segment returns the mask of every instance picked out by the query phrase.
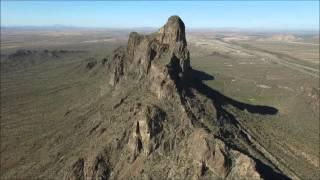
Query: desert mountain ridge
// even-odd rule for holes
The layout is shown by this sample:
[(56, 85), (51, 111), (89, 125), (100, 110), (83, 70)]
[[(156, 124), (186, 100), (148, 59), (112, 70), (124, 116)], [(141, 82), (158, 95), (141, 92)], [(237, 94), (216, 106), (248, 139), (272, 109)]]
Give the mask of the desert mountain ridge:
[(111, 56), (104, 64), (108, 73), (106, 80), (114, 93), (114, 98), (122, 95), (119, 102), (112, 107), (112, 111), (122, 113), (120, 116), (113, 116), (113, 120), (108, 122), (110, 126), (103, 131), (109, 133), (108, 139), (117, 139), (106, 144), (100, 151), (94, 150), (96, 155), (91, 151), (71, 163), (70, 167), (65, 171), (65, 179), (218, 179), (282, 179), (297, 178), (294, 173), (287, 169), (259, 144), (223, 106), (227, 104), (233, 106), (241, 111), (245, 110), (251, 113), (268, 114), (276, 114), (277, 110), (271, 107), (245, 104), (227, 97), (205, 85), (201, 80), (205, 76), (211, 76), (191, 68), (191, 62), (185, 34), (185, 26), (182, 20), (177, 16), (171, 16), (163, 27), (158, 31), (148, 35), (141, 35), (135, 32), (130, 33), (127, 47), (118, 47)]

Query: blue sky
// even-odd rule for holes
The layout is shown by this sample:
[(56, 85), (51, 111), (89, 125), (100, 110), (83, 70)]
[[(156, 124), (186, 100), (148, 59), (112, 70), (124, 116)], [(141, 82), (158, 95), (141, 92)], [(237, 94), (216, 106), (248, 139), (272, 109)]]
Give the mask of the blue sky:
[(22, 25), (41, 26), (60, 25), (86, 27), (102, 27), (119, 28), (142, 27), (159, 27), (164, 24), (168, 17), (172, 15), (179, 15), (183, 20), (188, 28), (242, 28), (265, 29), (304, 29), (319, 30), (319, 1), (201, 1), (156, 1), (152, 2), (140, 1), (95, 1), (91, 2), (87, 1), (60, 1), (56, 2), (50, 1), (1, 1), (1, 26), (17, 26)]

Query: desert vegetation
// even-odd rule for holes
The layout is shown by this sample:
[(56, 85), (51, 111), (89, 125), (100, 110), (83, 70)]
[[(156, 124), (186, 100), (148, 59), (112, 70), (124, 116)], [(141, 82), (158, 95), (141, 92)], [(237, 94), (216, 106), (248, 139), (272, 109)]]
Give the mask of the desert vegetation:
[(136, 32), (128, 30), (92, 29), (74, 29), (62, 28), (58, 30), (44, 29), (1, 29), (1, 179), (184, 179), (210, 179), (214, 178), (233, 179), (318, 179), (319, 164), (319, 34), (312, 34), (277, 32), (273, 33), (198, 31), (189, 30), (178, 16), (171, 16), (162, 28)]

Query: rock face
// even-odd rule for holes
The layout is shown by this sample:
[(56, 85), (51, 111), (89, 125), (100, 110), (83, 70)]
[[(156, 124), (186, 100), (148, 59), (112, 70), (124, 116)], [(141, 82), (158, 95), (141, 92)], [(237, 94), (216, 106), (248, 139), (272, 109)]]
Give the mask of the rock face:
[(152, 151), (158, 147), (162, 136), (159, 136), (162, 130), (162, 123), (165, 118), (165, 113), (160, 109), (154, 105), (150, 105), (142, 107), (141, 105), (137, 105), (134, 113), (136, 120), (134, 124), (132, 135), (130, 136), (128, 145), (132, 153), (132, 157), (131, 160), (135, 160), (139, 153), (143, 153), (148, 156)]
[(85, 180), (90, 179), (103, 180), (109, 179), (108, 178), (110, 171), (106, 162), (104, 158), (100, 155), (96, 156), (89, 156), (86, 160), (82, 158), (81, 158), (74, 163), (69, 173), (67, 173), (65, 179), (72, 180)]
[(109, 82), (109, 83), (111, 86), (115, 86), (119, 81), (120, 79), (124, 74), (124, 63), (125, 53), (122, 47), (119, 48), (115, 50), (112, 58), (113, 60), (113, 67), (111, 75)]
[(225, 143), (218, 139), (215, 139), (212, 135), (208, 133), (203, 129), (196, 129), (190, 136), (188, 142), (190, 151), (190, 155), (196, 164), (198, 164), (198, 175), (200, 176), (204, 174), (207, 169), (211, 171), (219, 177), (221, 178), (234, 179), (262, 179), (256, 169), (256, 165), (254, 161), (246, 155), (243, 154), (238, 151), (230, 149), (226, 147)]
[(129, 74), (139, 79), (145, 78), (146, 81), (150, 82), (150, 89), (155, 92), (160, 99), (164, 97), (169, 98), (174, 96), (174, 92), (176, 88), (176, 81), (187, 79), (191, 69), (190, 64), (190, 58), (185, 35), (185, 26), (181, 19), (177, 16), (173, 16), (168, 19), (168, 21), (158, 32), (148, 35), (141, 35), (135, 32), (132, 32), (129, 37), (127, 49), (117, 49), (113, 56), (113, 65), (112, 63), (113, 74), (111, 75), (110, 84), (114, 86), (122, 79), (126, 78)]
[[(132, 62), (133, 66), (141, 68), (139, 72), (141, 76), (148, 74), (151, 66), (157, 64), (153, 61), (159, 60), (162, 56), (163, 58), (162, 65), (166, 64), (173, 74), (180, 73), (185, 74), (189, 71), (190, 67), (189, 50), (188, 52), (185, 34), (185, 28), (184, 24), (181, 19), (177, 16), (173, 16), (169, 18), (167, 23), (157, 32), (150, 35), (140, 35), (135, 32), (131, 33), (129, 37), (127, 51), (128, 57), (130, 62)], [(167, 55), (167, 57), (163, 56)]]

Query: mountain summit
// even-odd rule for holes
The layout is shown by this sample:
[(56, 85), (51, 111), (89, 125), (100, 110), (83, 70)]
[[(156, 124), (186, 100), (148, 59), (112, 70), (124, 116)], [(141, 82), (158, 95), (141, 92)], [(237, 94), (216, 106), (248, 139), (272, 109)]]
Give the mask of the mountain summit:
[(190, 73), (191, 68), (190, 65), (190, 58), (185, 35), (185, 26), (181, 19), (177, 16), (173, 16), (168, 19), (168, 21), (159, 31), (149, 35), (141, 35), (135, 32), (130, 33), (127, 48), (118, 48), (113, 56), (113, 61), (110, 66), (112, 66), (111, 71), (113, 71), (110, 81), (110, 85), (115, 86), (118, 82), (129, 74), (139, 77), (139, 79), (146, 77), (146, 80), (150, 82), (150, 88), (157, 94), (159, 98), (168, 97), (172, 97), (176, 85), (175, 81), (186, 79)]

